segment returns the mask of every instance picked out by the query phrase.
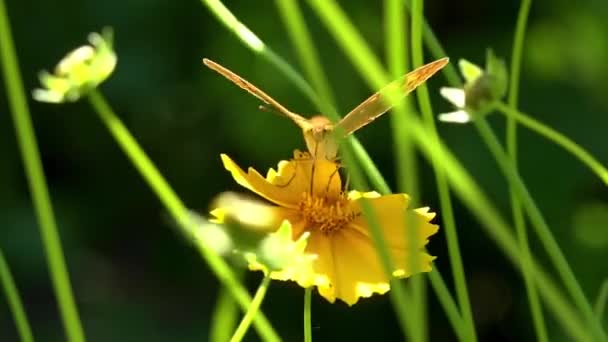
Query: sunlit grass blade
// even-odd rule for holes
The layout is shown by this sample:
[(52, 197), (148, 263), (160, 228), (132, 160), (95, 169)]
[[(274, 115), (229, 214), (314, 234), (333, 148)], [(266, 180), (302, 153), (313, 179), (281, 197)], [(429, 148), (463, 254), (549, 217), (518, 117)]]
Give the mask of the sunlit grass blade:
[[(111, 108), (100, 92), (92, 89), (88, 96), (89, 101), (103, 123), (129, 159), (161, 201), (177, 224), (188, 230), (192, 222), (185, 206), (131, 134)], [(208, 247), (198, 242), (196, 246), (204, 259), (216, 276), (230, 292), (243, 311), (247, 311), (251, 303), (251, 298), (247, 291), (240, 283), (237, 278), (223, 259)], [(254, 325), (262, 338), (267, 341), (280, 341), (280, 339), (264, 315), (260, 310), (255, 317)]]
[(483, 117), (479, 119), (474, 120), (480, 134), (496, 160), (503, 174), (508, 181), (511, 188), (515, 191), (530, 219), (541, 242), (569, 293), (573, 298), (575, 303), (587, 321), (588, 325), (595, 337), (600, 341), (605, 341), (606, 337), (604, 332), (595, 316), (591, 307), (577, 279), (557, 242), (553, 236), (543, 216), (512, 163), (500, 144), (497, 138)]
[[(419, 193), (416, 151), (411, 139), (407, 122), (410, 115), (414, 115), (412, 105), (409, 97), (405, 97), (401, 102), (395, 105), (390, 116), (394, 154), (395, 158), (398, 192), (406, 192), (412, 196), (412, 207), (417, 207), (419, 202)], [(406, 50), (406, 42), (408, 35), (407, 23), (404, 6), (401, 0), (384, 0), (384, 18), (385, 26), (384, 30), (387, 62), (391, 78), (396, 79), (402, 76), (409, 68)], [(412, 334), (412, 341), (427, 341), (428, 335), (426, 277), (416, 276), (409, 281), (412, 297), (412, 303), (408, 313), (413, 317), (415, 330)], [(418, 233), (416, 226), (410, 222), (406, 226), (415, 228), (406, 230), (409, 241), (414, 241)], [(409, 262), (413, 267), (419, 263), (414, 256)]]
[[(461, 255), (449, 186), (446, 179), (445, 172), (439, 164), (440, 162), (435, 157), (432, 161), (439, 198), (442, 218), (447, 241), (448, 252), (458, 301), (467, 333), (466, 341), (477, 341), (476, 333), (466, 281), (464, 267)], [(412, 56), (414, 67), (416, 67), (424, 64), (423, 53), (422, 34), (423, 14), (423, 0), (412, 0)], [(431, 134), (431, 138), (438, 142), (439, 136), (437, 131), (428, 90), (425, 84), (419, 87), (417, 92), (419, 105), (421, 111), (428, 130)]]
[[(547, 342), (548, 338), (542, 308), (539, 300), (535, 283), (531, 273), (531, 255), (528, 240), (525, 220), (521, 204), (513, 189), (511, 187), (510, 192), (513, 220), (516, 229), (516, 233), (519, 243), (522, 256), (521, 260), (523, 273), (523, 279), (527, 294), (533, 323), (538, 342)], [(508, 101), (509, 107), (517, 109), (520, 72), (527, 21), (531, 4), (531, 0), (521, 0), (520, 10), (518, 15), (512, 50), (511, 65), (509, 79)], [(506, 141), (507, 149), (513, 164), (517, 168), (517, 124), (514, 117), (509, 116), (507, 120), (506, 136)]]
[(9, 266), (1, 250), (0, 251), (0, 280), (8, 303), (20, 337), (22, 342), (34, 342), (32, 331), (23, 306), (17, 287), (11, 274)]
[(244, 337), (255, 316), (258, 314), (259, 310), (265, 296), (271, 280), (270, 276), (265, 276), (262, 281), (257, 290), (250, 305), (230, 341), (233, 342), (240, 342)]
[(544, 137), (553, 143), (561, 147), (575, 157), (584, 165), (590, 169), (594, 173), (608, 186), (608, 169), (587, 151), (579, 145), (561, 133), (558, 132), (546, 125), (521, 112), (502, 103), (497, 103), (497, 109), (507, 117), (513, 117), (518, 123), (532, 131)]
[(226, 288), (222, 287), (219, 291), (211, 320), (211, 324), (209, 338), (209, 342), (224, 342), (230, 339), (232, 333), (236, 326), (239, 310), (237, 305), (232, 296)]
[[(303, 20), (299, 7), (295, 1), (290, 0), (276, 2), (284, 19), (285, 24), (305, 67), (307, 73), (314, 83), (318, 90), (330, 90), (329, 83), (325, 78), (315, 50)], [(390, 284), (392, 289), (390, 293), (403, 333), (410, 333), (414, 331), (414, 322), (410, 317), (405, 306), (399, 304), (410, 301), (404, 287), (401, 282), (394, 281)], [(381, 228), (374, 217), (370, 206), (364, 203), (363, 211), (370, 225), (374, 242), (376, 246), (385, 271), (390, 277), (394, 266), (389, 254), (387, 246), (381, 232)], [(363, 176), (355, 165), (353, 157), (352, 146), (345, 154), (346, 165), (351, 165), (349, 169), (355, 188), (367, 189)], [(322, 108), (336, 112), (332, 109), (333, 105), (332, 93), (324, 93), (321, 98), (331, 102), (325, 103)]]
[(64, 327), (68, 340), (72, 342), (82, 342), (85, 338), (77, 308), (73, 296), (66, 264), (47, 186), (39, 154), (38, 146), (33, 128), (20, 74), (15, 50), (10, 29), (10, 24), (4, 1), (0, 0), (0, 56), (11, 113), (29, 187), (37, 217), (49, 269)]
[(603, 321), (603, 317), (606, 305), (608, 301), (608, 279), (602, 283), (594, 306), (594, 311), (596, 315), (600, 321), (601, 322)]

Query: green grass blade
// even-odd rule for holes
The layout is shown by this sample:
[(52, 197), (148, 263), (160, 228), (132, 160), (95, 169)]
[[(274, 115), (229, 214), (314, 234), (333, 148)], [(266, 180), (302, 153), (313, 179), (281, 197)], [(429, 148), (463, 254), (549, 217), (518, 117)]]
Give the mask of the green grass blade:
[(19, 69), (4, 0), (0, 0), (0, 55), (12, 117), (29, 187), (37, 217), (43, 244), (45, 248), (46, 257), (63, 324), (68, 340), (72, 342), (83, 342), (85, 338), (71, 288), (67, 267), (65, 262), (60, 239), (44, 174), (24, 90), (23, 83), (19, 74)]
[(25, 312), (17, 287), (11, 274), (9, 266), (1, 250), (0, 251), (0, 282), (1, 282), (12, 314), (20, 337), (22, 342), (33, 342), (34, 340), (30, 325)]
[[(389, 116), (391, 123), (393, 147), (395, 157), (398, 192), (410, 193), (412, 200), (411, 207), (416, 208), (419, 203), (419, 198), (417, 166), (417, 161), (415, 147), (412, 142), (407, 124), (409, 116), (413, 114), (413, 108), (409, 97), (405, 97), (401, 102), (395, 105)], [(388, 60), (388, 68), (392, 79), (396, 79), (404, 74), (408, 68), (408, 60), (406, 50), (407, 29), (404, 5), (401, 0), (384, 0), (385, 39), (386, 53)], [(411, 279), (409, 283), (413, 300), (408, 311), (413, 320), (414, 331), (412, 341), (426, 341), (428, 337), (426, 277), (416, 276)], [(407, 226), (415, 229), (407, 229), (408, 241), (414, 241), (418, 233), (415, 224), (408, 223)], [(414, 254), (410, 260), (412, 269), (419, 263)]]
[(238, 307), (232, 296), (226, 288), (222, 287), (219, 292), (216, 302), (213, 314), (211, 319), (209, 339), (210, 342), (224, 342), (230, 339), (232, 331), (235, 329), (237, 321), (236, 319), (239, 312)]
[(594, 336), (600, 341), (606, 341), (606, 336), (597, 319), (594, 314), (590, 304), (586, 297), (555, 238), (554, 238), (541, 213), (507, 154), (506, 154), (495, 135), (487, 123), (484, 118), (479, 118), (474, 121), (483, 140), (490, 150), (497, 162), (503, 174), (508, 180), (510, 187), (515, 190), (524, 207), (541, 242), (569, 293), (573, 298), (576, 305), (585, 318)]
[[(525, 220), (521, 204), (513, 188), (509, 188), (513, 219), (522, 256), (522, 266), (524, 283), (528, 298), (529, 306), (536, 335), (538, 342), (548, 342), (548, 337), (541, 304), (538, 295), (536, 286), (532, 277), (531, 268), (531, 257)], [(509, 80), (508, 103), (509, 107), (516, 109), (518, 101), (519, 83), (521, 64), (527, 21), (531, 4), (531, 0), (522, 0), (517, 20), (512, 51), (511, 64)], [(513, 164), (517, 168), (517, 123), (514, 117), (510, 116), (507, 118), (506, 139), (507, 150)]]
[[(456, 292), (466, 331), (466, 341), (475, 341), (477, 340), (471, 307), (466, 282), (464, 267), (459, 245), (456, 226), (451, 199), (449, 187), (445, 176), (445, 172), (441, 167), (438, 160), (433, 159), (432, 164), (435, 172), (435, 176), (439, 197), (444, 229), (447, 241), (448, 253), (452, 270)], [(414, 68), (424, 64), (423, 53), (422, 34), (423, 12), (423, 0), (413, 0), (412, 7), (412, 51)], [(418, 88), (417, 92), (419, 105), (429, 132), (431, 133), (431, 139), (438, 141), (439, 137), (435, 123), (435, 117), (432, 110), (429, 93), (426, 84), (422, 84)]]
[(243, 318), (239, 324), (235, 332), (230, 341), (233, 342), (240, 342), (244, 337), (254, 318), (258, 313), (259, 315), (259, 310), (271, 281), (270, 276), (265, 276), (262, 281), (257, 290)]

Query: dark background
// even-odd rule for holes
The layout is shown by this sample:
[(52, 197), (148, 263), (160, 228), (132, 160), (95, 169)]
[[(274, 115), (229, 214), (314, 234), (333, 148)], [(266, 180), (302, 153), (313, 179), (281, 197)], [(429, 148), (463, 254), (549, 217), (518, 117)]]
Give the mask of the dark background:
[[(119, 115), (186, 204), (204, 214), (211, 198), (222, 190), (240, 190), (220, 164), (219, 153), (227, 153), (243, 167), (251, 165), (264, 172), (304, 143), (297, 128), (287, 120), (256, 110), (257, 101), (201, 65), (202, 57), (209, 57), (242, 75), (296, 112), (311, 113), (316, 109), (277, 70), (242, 46), (197, 0), (56, 1), (8, 0), (7, 5), (26, 91), (36, 88), (38, 70), (51, 68), (68, 51), (85, 43), (87, 34), (108, 25), (114, 27), (118, 67), (101, 89)], [(196, 252), (168, 222), (162, 206), (114, 142), (86, 101), (63, 106), (29, 102), (77, 303), (89, 341), (206, 341), (218, 284)], [(533, 1), (525, 52), (520, 95), (522, 109), (577, 141), (606, 165), (608, 161), (606, 130), (608, 122), (607, 79), (608, 73), (608, 1), (552, 1)], [(587, 294), (594, 299), (608, 269), (602, 258), (608, 257), (607, 191), (598, 178), (563, 150), (522, 128), (520, 132), (521, 172)], [(60, 341), (64, 338), (8, 108), (4, 87), (0, 91), (0, 245), (10, 263), (38, 341)], [(534, 334), (521, 278), (462, 205), (456, 201), (457, 222), (469, 287), (481, 341), (534, 340)], [(508, 60), (519, 1), (426, 1), (426, 15), (453, 62), (463, 57), (482, 65), (487, 46)], [(313, 298), (314, 340), (396, 340), (400, 335), (387, 295), (364, 299), (350, 309), (342, 303), (331, 305), (315, 294)], [(440, 124), (440, 134), (505, 214), (509, 213), (506, 183), (473, 127)], [(301, 4), (343, 114), (372, 93), (308, 7)], [(266, 43), (296, 67), (298, 62), (273, 2), (226, 2), (227, 6)], [(285, 341), (302, 341), (302, 290), (293, 283), (273, 283), (263, 307)], [(384, 54), (381, 2), (341, 1), (342, 7), (378, 54)], [(395, 178), (388, 118), (383, 118), (357, 134), (394, 188)], [(433, 294), (430, 290), (430, 337), (435, 342), (455, 339)], [(451, 280), (444, 236), (440, 230), (428, 246), (445, 278)], [(423, 191), (420, 202), (438, 209), (433, 173), (426, 163), (421, 165)], [(0, 296), (0, 341), (18, 340), (4, 296)], [(568, 340), (554, 321), (548, 318), (553, 341)], [(452, 110), (449, 104), (434, 95), (435, 112)], [(498, 114), (490, 120), (503, 137), (504, 119)], [(260, 280), (260, 274), (247, 274), (247, 285), (253, 290)], [(446, 80), (439, 75), (429, 83), (433, 94)], [(532, 238), (532, 250), (542, 256), (542, 247)]]

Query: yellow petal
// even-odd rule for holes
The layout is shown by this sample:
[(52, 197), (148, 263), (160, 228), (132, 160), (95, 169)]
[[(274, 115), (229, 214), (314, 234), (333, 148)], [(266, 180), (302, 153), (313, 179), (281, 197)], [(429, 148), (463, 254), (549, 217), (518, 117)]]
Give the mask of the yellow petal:
[(335, 291), (336, 297), (351, 305), (355, 304), (360, 297), (369, 297), (374, 293), (384, 294), (390, 289), (389, 278), (382, 267), (372, 242), (368, 237), (350, 229), (344, 229), (334, 234), (332, 241), (335, 272), (335, 278), (331, 279)]
[(250, 167), (247, 174), (225, 154), (221, 154), (222, 161), (226, 170), (230, 171), (236, 182), (242, 186), (256, 193), (266, 199), (278, 205), (289, 208), (296, 208), (297, 204), (300, 199), (303, 188), (297, 190), (293, 186), (293, 181), (286, 186), (277, 186), (276, 184), (285, 176), (286, 178), (285, 183), (291, 178), (285, 174), (293, 174), (293, 168), (290, 173), (286, 167), (287, 163), (279, 163), (279, 175), (269, 175), (270, 180), (263, 177), (255, 170)]
[(277, 170), (269, 169), (266, 179), (251, 167), (246, 173), (226, 155), (222, 153), (221, 158), (226, 169), (230, 172), (237, 183), (278, 205), (289, 208), (296, 208), (304, 193), (309, 193), (312, 189), (315, 194), (321, 194), (330, 198), (337, 198), (341, 190), (341, 180), (338, 170), (339, 164), (326, 160), (319, 160), (308, 158), (279, 162)]
[[(418, 231), (417, 236), (416, 247), (424, 247), (428, 242), (428, 238), (439, 230), (439, 226), (428, 222), (434, 217), (434, 213), (430, 213), (427, 208), (421, 208), (413, 210), (406, 210), (409, 202), (409, 197), (404, 194), (395, 194), (367, 199), (371, 206), (383, 232), (385, 241), (389, 247), (397, 249), (409, 249), (407, 226), (409, 230), (409, 225), (414, 225)], [(351, 223), (352, 227), (361, 233), (369, 237), (370, 233), (366, 218), (362, 214)], [(355, 200), (352, 204), (354, 210), (361, 211), (359, 201)]]

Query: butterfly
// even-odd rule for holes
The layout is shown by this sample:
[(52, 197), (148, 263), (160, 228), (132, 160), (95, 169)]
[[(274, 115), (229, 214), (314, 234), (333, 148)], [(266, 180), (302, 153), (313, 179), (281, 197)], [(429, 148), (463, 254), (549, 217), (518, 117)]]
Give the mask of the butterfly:
[[(410, 72), (388, 84), (353, 109), (336, 124), (332, 123), (328, 118), (322, 115), (316, 115), (308, 119), (289, 110), (257, 87), (233, 72), (217, 63), (205, 58), (203, 62), (206, 66), (215, 71), (259, 99), (264, 103), (262, 109), (273, 111), (285, 116), (290, 119), (302, 129), (305, 142), (311, 156), (316, 159), (322, 158), (329, 160), (336, 160), (338, 152), (339, 140), (349, 135), (370, 123), (393, 107), (395, 101), (399, 100), (407, 95), (445, 66), (449, 62), (449, 58), (445, 57), (424, 65)], [(389, 99), (389, 94), (397, 94), (393, 100)]]

